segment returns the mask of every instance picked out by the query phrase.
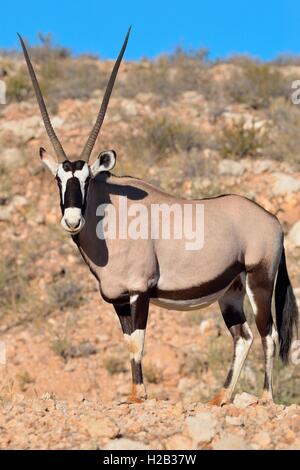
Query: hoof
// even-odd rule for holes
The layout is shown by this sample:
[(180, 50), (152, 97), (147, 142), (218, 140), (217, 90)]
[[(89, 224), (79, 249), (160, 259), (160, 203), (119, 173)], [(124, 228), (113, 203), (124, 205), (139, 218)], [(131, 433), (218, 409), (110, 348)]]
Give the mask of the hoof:
[(230, 401), (230, 397), (228, 392), (226, 389), (222, 389), (219, 393), (208, 402), (209, 405), (214, 406), (222, 406), (229, 403)]
[(132, 391), (128, 398), (127, 402), (131, 404), (134, 403), (143, 403), (147, 398), (147, 396), (145, 388), (143, 384), (133, 384), (132, 389)]
[(262, 395), (259, 401), (259, 404), (265, 405), (269, 405), (274, 404), (274, 402), (272, 392), (264, 390)]
[(145, 400), (146, 399), (136, 397), (136, 396), (131, 395), (129, 396), (128, 397), (126, 401), (127, 404), (139, 404), (144, 402)]

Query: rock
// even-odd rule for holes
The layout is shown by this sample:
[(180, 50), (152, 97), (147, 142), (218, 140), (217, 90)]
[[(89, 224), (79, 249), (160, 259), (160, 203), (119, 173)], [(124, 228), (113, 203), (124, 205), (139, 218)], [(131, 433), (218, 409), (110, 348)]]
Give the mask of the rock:
[(218, 169), (220, 175), (225, 175), (240, 176), (244, 173), (245, 169), (241, 163), (233, 160), (228, 159), (224, 159), (219, 162)]
[(246, 450), (250, 449), (244, 439), (240, 436), (232, 434), (228, 434), (221, 438), (217, 443), (213, 445), (213, 449), (216, 450)]
[(116, 439), (109, 442), (104, 448), (104, 450), (149, 450), (152, 448), (151, 447), (144, 443), (125, 438), (119, 438), (121, 439)]
[(185, 436), (181, 434), (176, 434), (167, 439), (167, 440), (165, 444), (166, 449), (169, 450), (189, 450), (194, 448), (192, 441), (190, 438)]
[(23, 402), (25, 398), (24, 394), (18, 393), (16, 394), (14, 394), (12, 398), (13, 403), (19, 403)]
[(256, 160), (253, 165), (252, 169), (254, 174), (258, 175), (259, 174), (270, 171), (271, 170), (273, 165), (274, 165), (274, 161), (270, 160)]
[(244, 417), (242, 416), (227, 416), (226, 415), (225, 420), (228, 425), (237, 426), (242, 426), (244, 423)]
[(186, 428), (186, 432), (192, 439), (195, 443), (200, 444), (204, 444), (210, 442), (215, 435), (216, 421), (210, 412), (202, 412), (193, 416), (186, 418), (185, 423)]
[(256, 376), (254, 372), (250, 366), (246, 364), (242, 373), (243, 378), (247, 380), (253, 387), (255, 387), (257, 382)]
[(271, 443), (271, 438), (269, 433), (265, 431), (259, 431), (254, 437), (254, 442), (261, 448), (265, 449), (269, 447)]
[(9, 221), (14, 212), (15, 209), (18, 209), (27, 205), (28, 203), (28, 199), (23, 196), (19, 195), (15, 195), (10, 202), (10, 203), (4, 206), (0, 207), (0, 221)]
[(96, 348), (93, 344), (88, 341), (83, 341), (78, 345), (71, 346), (67, 348), (66, 347), (65, 353), (66, 357), (74, 358), (83, 357), (96, 354), (97, 353), (97, 349)]
[(25, 206), (28, 205), (28, 199), (25, 197), (21, 195), (14, 195), (12, 199), (10, 205), (14, 208), (20, 208)]
[(203, 320), (200, 324), (199, 330), (200, 328), (200, 334), (206, 336), (211, 336), (216, 337), (220, 335), (220, 329), (219, 327), (213, 319), (206, 319), (208, 320)]
[(12, 213), (12, 207), (10, 205), (6, 205), (8, 206), (0, 207), (0, 221), (9, 221), (11, 217)]
[(258, 403), (258, 400), (256, 396), (244, 392), (241, 394), (237, 394), (234, 399), (233, 404), (238, 407), (241, 408), (245, 408), (247, 407), (255, 404)]
[(275, 181), (272, 188), (273, 194), (277, 196), (282, 195), (284, 195), (299, 191), (300, 189), (300, 181), (293, 177), (289, 175), (282, 173), (275, 173), (273, 176), (275, 180)]
[(289, 232), (288, 236), (288, 240), (296, 247), (300, 247), (300, 220), (294, 224)]
[(138, 112), (137, 113), (137, 108), (135, 102), (132, 100), (127, 100), (123, 99), (121, 103), (121, 107), (124, 112), (127, 116), (136, 116)]
[(268, 121), (263, 119), (259, 120), (255, 120), (253, 114), (246, 112), (242, 113), (238, 112), (238, 113), (234, 112), (226, 111), (223, 115), (227, 122), (230, 124), (234, 123), (235, 124), (243, 124), (243, 128), (246, 129), (254, 129), (258, 130), (263, 129), (265, 128), (268, 122)]
[[(25, 143), (32, 139), (39, 137), (43, 131), (42, 124), (42, 120), (37, 114), (36, 116), (32, 116), (21, 120), (10, 120), (1, 124), (1, 129), (3, 130), (10, 131), (15, 134), (16, 137), (19, 138), (22, 143)], [(52, 118), (52, 122), (56, 119)]]
[(84, 424), (88, 432), (93, 439), (104, 438), (112, 438), (116, 437), (119, 433), (119, 427), (116, 425), (115, 421), (107, 417), (95, 418), (88, 417), (84, 419)]
[(17, 166), (23, 163), (25, 159), (25, 155), (24, 154), (20, 149), (16, 148), (6, 148), (1, 152), (0, 161), (5, 167), (10, 167)]

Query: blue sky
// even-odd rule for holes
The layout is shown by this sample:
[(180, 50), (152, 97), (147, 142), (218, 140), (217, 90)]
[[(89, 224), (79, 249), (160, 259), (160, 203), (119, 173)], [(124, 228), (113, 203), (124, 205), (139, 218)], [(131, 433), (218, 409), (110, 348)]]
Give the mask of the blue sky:
[(300, 15), (299, 0), (227, 0), (221, 1), (203, 0), (137, 0), (110, 1), (94, 0), (54, 0), (50, 2), (45, 0), (13, 0), (1, 2), (0, 47), (17, 48), (16, 30), (33, 43), (37, 41), (37, 31), (52, 33), (56, 42), (72, 49), (75, 53), (88, 52), (95, 53), (105, 58), (115, 58), (129, 24), (133, 26), (132, 34), (126, 54), (126, 59), (138, 59), (144, 56), (153, 57), (165, 52), (171, 52), (178, 45), (188, 48), (208, 47), (212, 58), (228, 56), (233, 53), (247, 53), (266, 60), (271, 59), (281, 53), (300, 53)]

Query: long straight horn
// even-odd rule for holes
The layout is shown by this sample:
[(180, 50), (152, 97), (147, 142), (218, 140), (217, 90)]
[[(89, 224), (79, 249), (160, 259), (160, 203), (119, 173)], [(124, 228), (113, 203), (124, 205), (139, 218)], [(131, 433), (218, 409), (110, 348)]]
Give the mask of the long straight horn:
[(27, 65), (30, 77), (35, 91), (36, 97), (40, 110), (46, 131), (52, 144), (57, 156), (59, 162), (67, 161), (67, 158), (62, 146), (60, 143), (51, 123), (43, 97), (32, 65), (24, 42), (21, 36), (17, 32), (21, 44)]
[(105, 116), (109, 101), (113, 88), (118, 71), (121, 62), (127, 45), (131, 29), (131, 26), (128, 31), (124, 42), (121, 50), (113, 68), (102, 102), (96, 121), (92, 130), (85, 145), (81, 155), (81, 159), (88, 162), (100, 130)]

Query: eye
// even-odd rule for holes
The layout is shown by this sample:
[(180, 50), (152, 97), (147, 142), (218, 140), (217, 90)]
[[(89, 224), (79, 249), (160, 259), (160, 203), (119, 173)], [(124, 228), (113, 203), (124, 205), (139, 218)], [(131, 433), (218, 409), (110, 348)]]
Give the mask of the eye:
[(66, 171), (71, 171), (72, 169), (71, 162), (67, 161), (66, 160), (63, 164), (63, 169)]
[(75, 164), (75, 170), (81, 170), (85, 164), (85, 162), (80, 160), (78, 161), (76, 161)]

